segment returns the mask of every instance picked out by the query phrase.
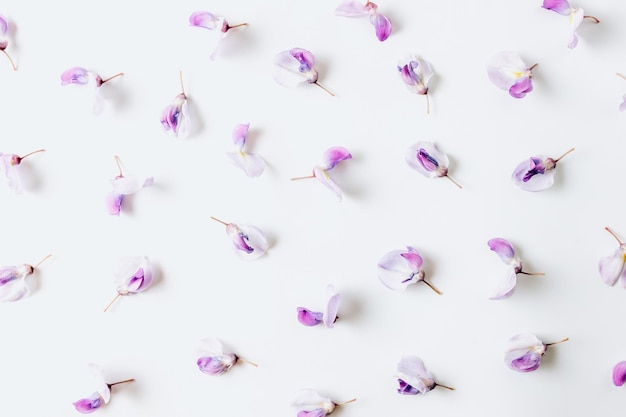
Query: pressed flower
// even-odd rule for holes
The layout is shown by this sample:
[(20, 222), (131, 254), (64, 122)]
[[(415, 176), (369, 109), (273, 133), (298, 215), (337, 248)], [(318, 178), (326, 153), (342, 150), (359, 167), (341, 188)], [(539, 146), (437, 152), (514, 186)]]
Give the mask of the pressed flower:
[(117, 294), (113, 300), (104, 308), (105, 313), (117, 299), (121, 297), (142, 292), (146, 290), (153, 282), (153, 277), (152, 268), (148, 258), (144, 256), (136, 256), (132, 257), (125, 257), (121, 259), (117, 270), (114, 274), (116, 286)]
[(505, 362), (508, 367), (519, 372), (529, 372), (534, 371), (540, 366), (541, 360), (548, 347), (570, 340), (568, 337), (557, 342), (549, 343), (545, 344), (533, 334), (525, 333), (513, 336), (507, 343), (505, 347)]
[(576, 31), (584, 19), (589, 19), (596, 23), (601, 22), (594, 16), (585, 15), (584, 10), (578, 7), (571, 7), (567, 0), (543, 0), (543, 8), (568, 17), (569, 21), (570, 33), (568, 46), (571, 50), (576, 47), (578, 42), (578, 37)]
[(450, 390), (454, 390), (454, 388), (438, 383), (424, 365), (423, 361), (418, 356), (406, 356), (401, 358), (397, 366), (397, 381), (399, 386), (397, 392), (404, 395), (410, 395), (425, 394), (437, 387), (441, 387)]
[(84, 414), (92, 413), (104, 405), (109, 403), (111, 395), (111, 390), (113, 386), (134, 381), (134, 379), (128, 379), (112, 383), (107, 383), (104, 378), (102, 369), (100, 366), (93, 364), (89, 364), (89, 369), (94, 381), (96, 391), (90, 396), (79, 400), (73, 403), (77, 411)]
[(487, 73), (490, 80), (499, 88), (508, 91), (511, 96), (515, 98), (522, 98), (533, 89), (532, 80), (532, 70), (538, 65), (536, 64), (529, 66), (522, 61), (521, 57), (516, 52), (507, 51), (500, 52), (493, 56), (489, 62), (487, 68)]
[(416, 94), (425, 96), (427, 104), (427, 113), (430, 113), (429, 90), (429, 83), (434, 74), (430, 63), (427, 61), (414, 55), (410, 55), (399, 61), (398, 60), (397, 69), (403, 82), (410, 91)]
[(240, 361), (248, 363), (256, 367), (257, 364), (246, 360), (233, 353), (224, 353), (222, 343), (218, 340), (214, 338), (208, 338), (201, 341), (199, 352), (200, 357), (197, 360), (197, 365), (200, 371), (209, 375), (220, 375), (228, 371), (236, 364)]
[(329, 175), (328, 172), (341, 162), (352, 158), (352, 156), (346, 148), (340, 147), (333, 147), (326, 150), (323, 155), (324, 163), (321, 165), (314, 167), (312, 175), (308, 176), (291, 178), (291, 180), (297, 180), (315, 178), (332, 191), (333, 191), (340, 201), (342, 200), (342, 190)]
[(123, 175), (121, 164), (119, 157), (115, 154), (114, 158), (118, 168), (119, 172), (118, 174), (111, 182), (113, 189), (105, 198), (105, 202), (108, 213), (112, 215), (119, 215), (121, 211), (124, 196), (133, 195), (144, 187), (153, 185), (154, 181), (153, 177), (140, 178), (136, 177), (127, 177)]
[(0, 152), (0, 171), (6, 176), (9, 187), (17, 193), (21, 193), (23, 190), (22, 182), (20, 178), (19, 167), (22, 161), (29, 156), (37, 153), (44, 152), (44, 148), (39, 150), (33, 151), (21, 156), (14, 154), (5, 154)]
[(96, 115), (101, 113), (104, 105), (100, 90), (101, 86), (112, 79), (122, 76), (125, 73), (119, 73), (103, 80), (96, 72), (86, 70), (85, 68), (79, 67), (73, 67), (61, 73), (61, 85), (63, 86), (71, 84), (82, 85), (92, 85), (95, 92), (95, 99), (93, 107), (93, 111)]
[(5, 16), (0, 14), (0, 51), (2, 51), (9, 61), (14, 71), (18, 70), (16, 66), (10, 55), (5, 51), (8, 46), (9, 42), (8, 34), (9, 36), (9, 29), (10, 29), (9, 25), (8, 20)]
[(188, 107), (188, 99), (185, 93), (182, 78), (182, 71), (180, 71), (179, 75), (181, 87), (181, 93), (176, 96), (171, 103), (163, 111), (161, 117), (161, 123), (165, 131), (169, 134), (181, 139), (187, 138), (191, 129), (191, 122)]
[(263, 159), (255, 154), (247, 153), (243, 150), (246, 142), (246, 138), (249, 128), (249, 123), (247, 124), (240, 124), (235, 127), (232, 137), (234, 143), (238, 148), (238, 152), (229, 152), (227, 155), (233, 165), (241, 169), (250, 177), (258, 177), (263, 173), (265, 166)]
[(622, 242), (616, 234), (612, 230), (605, 226), (605, 230), (611, 234), (617, 241), (619, 245), (618, 249), (614, 253), (613, 255), (601, 258), (599, 262), (599, 272), (601, 277), (607, 285), (612, 286), (621, 278), (622, 286), (626, 288), (626, 268), (624, 268), (626, 261), (626, 243)]
[(526, 191), (542, 191), (552, 186), (554, 182), (555, 169), (558, 162), (565, 156), (572, 152), (576, 148), (572, 148), (558, 158), (554, 159), (542, 155), (530, 157), (530, 159), (519, 164), (512, 173), (512, 180), (517, 186)]
[(346, 1), (337, 7), (335, 11), (336, 16), (355, 18), (369, 17), (370, 22), (375, 28), (376, 35), (379, 41), (385, 41), (391, 33), (392, 27), (390, 20), (384, 15), (378, 11), (378, 5), (368, 0), (365, 4), (354, 1)]
[(489, 248), (497, 254), (503, 262), (510, 267), (506, 277), (500, 283), (494, 295), (489, 298), (496, 300), (500, 300), (510, 297), (514, 292), (517, 281), (517, 274), (536, 276), (542, 276), (546, 273), (531, 272), (523, 271), (522, 261), (515, 253), (515, 251), (511, 243), (504, 239), (500, 238), (493, 238), (488, 241)]
[(220, 36), (217, 41), (215, 48), (210, 57), (213, 61), (216, 58), (219, 46), (223, 38), (229, 33), (230, 29), (246, 26), (249, 24), (245, 23), (242, 23), (234, 25), (229, 25), (227, 21), (223, 17), (217, 16), (207, 11), (196, 11), (190, 15), (189, 20), (190, 25), (195, 27), (204, 28), (212, 31), (215, 30), (219, 31)]
[(613, 383), (617, 386), (623, 386), (626, 381), (626, 361), (622, 361), (618, 363), (617, 363), (613, 369)]
[(378, 272), (378, 277), (385, 286), (393, 290), (405, 290), (408, 285), (419, 282), (423, 282), (438, 294), (442, 293), (425, 280), (425, 273), (422, 268), (423, 264), (423, 259), (418, 251), (411, 246), (407, 246), (406, 250), (394, 250), (389, 252), (382, 257), (377, 266)]
[(297, 417), (324, 417), (334, 412), (336, 408), (356, 401), (356, 398), (340, 403), (336, 403), (329, 398), (322, 396), (312, 389), (302, 389), (297, 392), (291, 406), (298, 410)]
[(226, 232), (233, 242), (235, 253), (241, 258), (247, 260), (254, 260), (265, 254), (269, 246), (268, 242), (263, 232), (255, 226), (232, 223), (225, 222), (212, 216), (210, 218), (226, 226)]
[(0, 267), (0, 301), (16, 301), (21, 299), (28, 295), (30, 291), (25, 278), (33, 273), (41, 264), (52, 255), (48, 255), (40, 261), (34, 266), (27, 264), (16, 266), (8, 266)]
[(295, 87), (304, 82), (317, 85), (332, 96), (336, 95), (318, 82), (318, 72), (315, 68), (315, 56), (309, 51), (302, 48), (294, 48), (277, 54), (274, 59), (274, 66), (273, 77), (277, 83), (287, 87)]
[(428, 178), (441, 177), (445, 177), (458, 187), (462, 189), (462, 186), (448, 175), (448, 167), (449, 161), (447, 155), (440, 150), (437, 145), (431, 142), (418, 142), (408, 148), (405, 157), (406, 163), (413, 169), (419, 172)]
[(311, 311), (303, 307), (297, 307), (297, 318), (300, 323), (306, 326), (315, 326), (323, 322), (328, 328), (333, 328), (335, 323), (338, 318), (338, 310), (341, 300), (341, 295), (338, 293), (333, 285), (328, 285), (327, 289), (329, 296), (324, 313)]

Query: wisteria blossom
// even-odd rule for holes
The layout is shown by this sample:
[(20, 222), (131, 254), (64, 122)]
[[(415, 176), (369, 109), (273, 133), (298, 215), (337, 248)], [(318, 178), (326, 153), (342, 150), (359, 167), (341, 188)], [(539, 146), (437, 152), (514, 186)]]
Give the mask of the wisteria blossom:
[(623, 386), (626, 381), (626, 361), (623, 361), (619, 362), (614, 366), (612, 375), (613, 377), (613, 382), (615, 386)]
[(279, 84), (284, 86), (293, 88), (303, 83), (315, 84), (332, 96), (336, 95), (318, 82), (318, 72), (315, 67), (315, 56), (309, 51), (302, 48), (293, 48), (277, 54), (274, 59), (273, 76), (275, 81)]
[(612, 230), (605, 226), (605, 230), (611, 234), (617, 241), (619, 245), (618, 249), (611, 255), (606, 257), (601, 258), (598, 265), (600, 276), (607, 285), (612, 286), (621, 278), (621, 285), (626, 288), (626, 268), (624, 267), (626, 262), (626, 243), (622, 242), (616, 234)]
[(572, 49), (576, 47), (578, 43), (577, 29), (584, 19), (589, 19), (596, 23), (601, 22), (594, 16), (585, 15), (584, 10), (578, 7), (572, 7), (567, 0), (543, 0), (543, 8), (568, 17), (569, 23), (569, 31), (570, 31), (568, 47)]
[(180, 71), (179, 75), (181, 87), (181, 93), (176, 96), (173, 100), (163, 111), (161, 117), (161, 124), (164, 130), (169, 134), (177, 138), (182, 139), (187, 138), (191, 130), (191, 123), (188, 106), (188, 99), (185, 93), (182, 78), (182, 71)]
[(384, 15), (378, 11), (378, 5), (370, 1), (368, 1), (364, 4), (354, 1), (346, 1), (338, 6), (335, 12), (336, 16), (355, 18), (369, 17), (370, 22), (375, 28), (376, 35), (379, 41), (385, 41), (391, 33), (392, 29), (392, 25), (389, 19)]
[(199, 369), (202, 372), (209, 375), (220, 375), (228, 371), (236, 364), (240, 361), (248, 363), (256, 367), (258, 366), (257, 364), (246, 360), (233, 353), (224, 353), (222, 344), (217, 338), (208, 338), (203, 340), (202, 339), (199, 349), (199, 357), (196, 362)]
[(488, 78), (499, 88), (508, 91), (511, 96), (515, 98), (523, 98), (525, 95), (533, 90), (532, 77), (532, 71), (538, 64), (530, 66), (524, 63), (518, 53), (509, 51), (505, 51), (498, 53), (491, 58), (488, 64), (487, 69)]
[(8, 46), (9, 42), (9, 34), (10, 28), (8, 20), (4, 15), (0, 14), (0, 51), (2, 51), (9, 61), (14, 71), (18, 70), (13, 60), (6, 50)]
[(91, 85), (94, 89), (94, 96), (93, 113), (97, 115), (101, 113), (104, 107), (104, 101), (100, 89), (102, 85), (112, 80), (125, 74), (123, 73), (118, 73), (108, 78), (103, 79), (96, 73), (81, 67), (73, 67), (61, 73), (61, 85), (63, 86), (71, 84), (82, 85)]
[(37, 153), (44, 152), (44, 148), (39, 150), (33, 151), (21, 156), (14, 154), (10, 154), (0, 153), (0, 170), (6, 177), (9, 187), (14, 190), (16, 194), (22, 193), (24, 189), (20, 173), (20, 165), (23, 160), (29, 156)]
[(220, 44), (222, 39), (224, 39), (231, 29), (249, 25), (246, 23), (242, 23), (234, 25), (229, 25), (227, 21), (223, 17), (217, 16), (207, 11), (197, 11), (192, 13), (189, 18), (189, 22), (191, 26), (208, 29), (209, 30), (216, 30), (220, 33), (215, 48), (210, 57), (213, 61), (216, 58)]
[(145, 187), (153, 185), (154, 181), (154, 177), (147, 177), (143, 178), (135, 177), (127, 177), (123, 175), (121, 164), (119, 157), (116, 155), (114, 156), (119, 172), (118, 174), (111, 182), (113, 190), (105, 196), (105, 201), (107, 212), (112, 215), (119, 215), (121, 211), (123, 201), (125, 197), (134, 194)]
[(352, 158), (352, 156), (346, 148), (342, 147), (331, 147), (324, 152), (323, 157), (323, 163), (313, 168), (313, 173), (309, 176), (291, 178), (291, 180), (299, 180), (313, 178), (318, 179), (321, 183), (332, 191), (338, 198), (341, 202), (343, 194), (341, 189), (329, 175), (328, 172), (341, 162)]
[(232, 137), (234, 143), (238, 148), (238, 152), (228, 152), (227, 155), (233, 165), (241, 169), (250, 177), (257, 177), (261, 175), (265, 168), (265, 163), (262, 158), (255, 154), (245, 152), (244, 147), (246, 143), (246, 138), (249, 128), (249, 123), (247, 124), (240, 124), (235, 127)]
[(512, 244), (507, 240), (500, 238), (493, 238), (488, 241), (489, 248), (497, 254), (503, 262), (509, 266), (509, 269), (506, 276), (499, 284), (494, 294), (490, 298), (494, 300), (501, 300), (510, 297), (514, 292), (517, 282), (517, 274), (537, 276), (542, 276), (546, 273), (531, 272), (523, 271), (522, 261), (516, 254)]
[(226, 226), (226, 232), (232, 241), (235, 253), (242, 259), (247, 260), (255, 260), (265, 254), (269, 246), (268, 241), (262, 231), (256, 227), (251, 225), (246, 225), (226, 222), (212, 216), (210, 217), (212, 219)]
[(405, 58), (398, 61), (397, 69), (403, 82), (410, 91), (416, 94), (425, 96), (427, 104), (427, 113), (430, 113), (429, 88), (430, 81), (434, 75), (431, 64), (427, 61), (414, 55), (410, 55)]
[(315, 312), (303, 307), (297, 307), (297, 318), (300, 323), (306, 326), (315, 326), (323, 322), (327, 328), (333, 328), (335, 323), (338, 318), (338, 311), (341, 300), (341, 296), (339, 292), (338, 293), (333, 285), (328, 285), (327, 289), (329, 296), (326, 306), (325, 312)]
[(153, 271), (149, 259), (144, 256), (133, 256), (131, 257), (125, 257), (120, 260), (118, 267), (114, 274), (117, 294), (113, 300), (104, 308), (105, 313), (118, 298), (142, 292), (149, 288), (153, 281)]
[(554, 159), (541, 155), (531, 157), (517, 166), (513, 172), (511, 178), (514, 183), (523, 190), (535, 192), (544, 190), (551, 187), (554, 183), (555, 170), (557, 163), (565, 156), (572, 152), (576, 148), (571, 148), (558, 158)]
[(513, 370), (520, 372), (529, 372), (534, 371), (540, 367), (542, 357), (550, 346), (569, 341), (568, 337), (557, 342), (549, 343), (544, 343), (535, 335), (528, 333), (522, 333), (514, 336), (508, 341), (505, 347), (505, 362), (507, 366)]
[(440, 150), (437, 145), (431, 142), (418, 142), (409, 147), (405, 154), (405, 160), (409, 167), (419, 172), (423, 175), (429, 178), (441, 177), (445, 177), (458, 187), (463, 188), (459, 183), (449, 176), (448, 171), (448, 167), (449, 161), (447, 155)]
[(356, 398), (340, 403), (336, 403), (329, 398), (322, 396), (312, 389), (302, 389), (297, 392), (291, 406), (297, 410), (297, 417), (324, 417), (334, 412), (336, 408), (356, 401)]
[(41, 264), (52, 255), (48, 255), (33, 266), (29, 264), (24, 264), (17, 266), (8, 266), (0, 267), (0, 301), (5, 302), (17, 301), (25, 297), (29, 294), (30, 290), (26, 282), (26, 277), (33, 274)]
[(128, 379), (112, 383), (107, 383), (104, 378), (102, 368), (95, 364), (89, 364), (88, 367), (94, 381), (95, 392), (90, 396), (79, 400), (73, 403), (75, 409), (81, 413), (86, 414), (92, 413), (104, 405), (109, 403), (111, 396), (111, 391), (112, 387), (121, 384), (136, 381), (133, 379)]
[(454, 388), (438, 383), (424, 365), (423, 361), (418, 356), (403, 356), (397, 366), (397, 373), (396, 375), (398, 384), (397, 393), (405, 395), (411, 395), (424, 394), (438, 387), (444, 388), (450, 390), (454, 390)]
[(425, 273), (422, 268), (423, 264), (423, 259), (419, 252), (411, 246), (407, 246), (405, 250), (394, 250), (389, 252), (382, 257), (378, 263), (377, 267), (378, 271), (378, 277), (382, 284), (393, 290), (400, 291), (405, 290), (408, 285), (415, 283), (422, 282), (432, 289), (436, 294), (441, 294), (441, 292), (425, 280)]

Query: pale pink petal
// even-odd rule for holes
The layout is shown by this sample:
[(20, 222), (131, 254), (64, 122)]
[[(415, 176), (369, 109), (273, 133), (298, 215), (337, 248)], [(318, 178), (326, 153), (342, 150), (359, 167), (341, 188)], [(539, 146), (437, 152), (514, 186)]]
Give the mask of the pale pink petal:
[(230, 152), (226, 154), (233, 165), (241, 169), (245, 172), (247, 176), (252, 177), (258, 177), (264, 172), (265, 164), (264, 160), (260, 157), (254, 154), (248, 154), (244, 152), (240, 151), (241, 152)]
[(297, 392), (291, 405), (299, 410), (308, 411), (312, 411), (316, 409), (322, 409), (328, 411), (328, 410), (332, 411), (334, 408), (333, 403), (330, 398), (324, 397), (320, 395), (315, 391), (310, 389), (302, 389)]
[(121, 207), (123, 200), (123, 195), (113, 192), (109, 192), (105, 197), (105, 206), (107, 210), (107, 213), (111, 215), (115, 215), (119, 216), (121, 211)]
[(319, 167), (315, 167), (313, 170), (313, 174), (321, 183), (332, 191), (337, 197), (340, 202), (342, 199), (342, 194), (343, 194), (341, 189), (327, 173), (323, 169)]
[(407, 251), (399, 255), (406, 260), (413, 272), (416, 272), (420, 270), (423, 264), (423, 260), (421, 256), (417, 250), (412, 247), (407, 246)]
[(323, 155), (323, 169), (326, 171), (331, 170), (336, 165), (341, 162), (352, 158), (352, 156), (346, 148), (342, 147), (332, 147), (325, 151)]
[(394, 250), (384, 255), (377, 264), (378, 277), (382, 284), (393, 290), (400, 291), (405, 290), (408, 285), (418, 282), (420, 278), (419, 274), (415, 274), (413, 269), (407, 260), (402, 255), (406, 251), (402, 250)]
[(626, 95), (625, 93), (622, 97), (622, 101), (623, 100), (619, 107), (619, 111), (624, 112), (622, 111), (626, 111)]
[(85, 68), (79, 67), (74, 67), (64, 71), (61, 75), (61, 85), (75, 84), (84, 85), (88, 84), (90, 80), (89, 73)]
[(511, 243), (504, 239), (500, 238), (493, 238), (488, 241), (488, 245), (490, 249), (496, 253), (501, 259), (504, 263), (509, 264), (515, 257), (515, 251)]
[(19, 194), (23, 192), (23, 189), (19, 174), (19, 165), (15, 165), (13, 162), (14, 158), (14, 154), (6, 154), (0, 153), (0, 172), (4, 173), (6, 177), (8, 184), (9, 188), (13, 189), (15, 193)]
[(365, 7), (365, 5), (355, 1), (346, 1), (337, 7), (335, 11), (335, 16), (348, 17), (355, 17), (355, 18), (367, 16), (369, 13), (369, 9)]
[[(309, 65), (310, 60), (314, 63), (314, 60), (311, 60), (312, 54), (309, 52), (300, 48), (295, 48), (289, 51), (284, 51), (276, 55), (274, 59), (273, 76), (277, 83), (287, 87), (295, 87), (303, 82), (312, 83), (317, 82), (318, 74), (313, 66)], [(309, 54), (302, 53), (298, 54), (296, 58), (292, 53), (293, 50), (300, 51), (305, 51)]]
[(10, 281), (5, 284), (0, 286), (0, 302), (10, 302), (17, 301), (25, 297), (29, 294), (29, 288), (26, 283), (24, 277), (20, 277)]
[(230, 223), (226, 228), (227, 233), (233, 242), (234, 250), (237, 255), (242, 259), (247, 260), (255, 260), (265, 254), (269, 246), (269, 244), (265, 236), (261, 230), (251, 225), (245, 225)]
[(390, 35), (392, 30), (392, 26), (390, 21), (387, 17), (380, 13), (376, 13), (370, 17), (370, 22), (374, 25), (375, 29), (376, 35), (379, 41), (385, 41)]
[(205, 11), (196, 11), (190, 15), (189, 21), (190, 25), (198, 27), (202, 27), (211, 30), (218, 29), (222, 29), (224, 19), (216, 16), (209, 12)]
[(233, 131), (232, 138), (235, 145), (239, 147), (240, 150), (242, 150), (245, 144), (246, 140), (246, 136), (249, 129), (250, 124), (249, 123), (245, 124), (241, 124), (237, 125)]
[(578, 37), (576, 32), (578, 28), (582, 22), (584, 18), (584, 10), (579, 8), (574, 12), (574, 13), (570, 15), (570, 40), (568, 46), (568, 48), (572, 49), (576, 47), (578, 43)]
[(136, 177), (119, 177), (111, 180), (113, 187), (113, 191), (118, 194), (127, 195), (133, 194), (137, 192), (146, 186), (152, 185), (154, 181), (153, 177), (142, 178)]
[(617, 281), (626, 271), (624, 267), (626, 254), (625, 245), (620, 245), (620, 247), (613, 255), (601, 258), (599, 262), (599, 272), (601, 277), (608, 286), (613, 286)]
[(325, 313), (323, 317), (324, 323), (328, 328), (333, 328), (335, 322), (337, 318), (338, 310), (341, 300), (341, 296), (335, 289), (333, 285), (329, 285), (328, 290), (330, 294)]
[(8, 20), (5, 16), (0, 14), (0, 40), (1, 40), (8, 34), (9, 28)]
[(489, 299), (496, 300), (500, 300), (505, 299), (511, 296), (514, 292), (517, 280), (517, 275), (512, 267), (508, 272), (506, 276), (498, 285), (495, 292)]
[(89, 363), (88, 368), (89, 372), (95, 384), (95, 388), (98, 393), (102, 398), (106, 405), (110, 400), (111, 391), (104, 378), (103, 373), (103, 369), (98, 365), (93, 363)]

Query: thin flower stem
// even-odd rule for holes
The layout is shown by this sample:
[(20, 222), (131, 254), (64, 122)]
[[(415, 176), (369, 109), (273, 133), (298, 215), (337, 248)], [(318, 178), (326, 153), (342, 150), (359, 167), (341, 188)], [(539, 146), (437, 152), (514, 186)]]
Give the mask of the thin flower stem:
[(574, 148), (572, 148), (570, 149), (562, 155), (559, 158), (555, 159), (555, 163), (557, 162), (570, 153), (576, 149)]
[(568, 337), (565, 338), (559, 341), (545, 344), (546, 347), (562, 343), (570, 340), (569, 339)]
[(531, 71), (538, 66), (538, 63), (536, 63), (532, 65), (528, 70), (529, 71)]
[(356, 398), (353, 398), (353, 399), (340, 403), (336, 403), (335, 406), (338, 407), (351, 403), (355, 402), (356, 400)]
[(27, 157), (37, 153), (43, 152), (46, 150), (44, 149), (38, 149), (38, 150), (30, 152), (24, 155), (19, 157), (20, 160), (25, 159)]
[(620, 73), (616, 73), (617, 76), (621, 78), (626, 80), (626, 76)]
[(123, 178), (123, 174), (122, 170), (121, 163), (120, 159), (118, 155), (114, 155), (114, 158), (116, 163), (119, 170), (119, 178)]
[(14, 71), (18, 70), (14, 62), (9, 54), (3, 49), (2, 51), (9, 60), (11, 64)]
[(315, 178), (315, 175), (309, 175), (311, 176), (307, 176), (297, 177), (291, 178), (292, 181), (297, 180), (308, 179)]
[(106, 312), (114, 303), (116, 301), (121, 297), (121, 294), (119, 292), (104, 309), (103, 311)]
[(113, 79), (124, 75), (124, 73), (122, 72), (120, 72), (104, 80), (102, 80), (101, 84), (103, 84)]
[(186, 96), (184, 88), (183, 80), (182, 75), (182, 70), (179, 70), (179, 78), (181, 86), (181, 87), (182, 94), (185, 98)]
[(231, 25), (233, 26), (229, 25), (228, 24), (228, 29), (236, 28), (244, 26), (248, 26), (248, 23), (239, 23), (241, 24)]
[(231, 223), (228, 223), (216, 218), (217, 217), (210, 216), (210, 218), (218, 222), (223, 224), (223, 225), (227, 226)]
[(600, 20), (597, 18), (593, 16), (588, 15), (584, 15), (583, 18), (584, 19), (590, 19), (594, 21), (596, 23), (600, 23)]
[(455, 390), (455, 388), (448, 386), (435, 382), (435, 386), (438, 387), (440, 387), (453, 391)]
[(459, 188), (461, 189), (463, 188), (458, 182), (448, 175), (446, 173), (445, 177), (447, 178), (454, 184)]
[(520, 271), (519, 274), (521, 274), (531, 276), (545, 276), (545, 273), (541, 272), (532, 272)]
[(607, 227), (605, 227), (605, 230), (611, 234), (618, 242), (621, 246), (623, 243), (619, 237), (610, 229)]
[(37, 269), (43, 262), (52, 256), (52, 254), (49, 254), (42, 259), (34, 266), (32, 267), (33, 269)]
[(237, 358), (238, 360), (249, 364), (255, 367), (258, 367), (258, 364), (254, 362), (250, 361), (246, 359), (240, 358), (242, 357), (237, 356)]
[(335, 94), (327, 88), (318, 82), (316, 81), (313, 83), (315, 84), (322, 89), (332, 96), (333, 96), (334, 98)]
[(125, 379), (127, 380), (119, 381), (114, 383), (106, 384), (110, 387), (109, 388), (116, 385), (130, 382), (134, 382), (136, 380), (133, 378), (129, 378), (131, 379)]
[(426, 285), (436, 293), (439, 295), (442, 295), (442, 293), (435, 287), (427, 281), (426, 280), (422, 280)]
[(425, 94), (427, 105), (427, 114), (430, 114), (430, 103), (429, 96), (427, 93)]

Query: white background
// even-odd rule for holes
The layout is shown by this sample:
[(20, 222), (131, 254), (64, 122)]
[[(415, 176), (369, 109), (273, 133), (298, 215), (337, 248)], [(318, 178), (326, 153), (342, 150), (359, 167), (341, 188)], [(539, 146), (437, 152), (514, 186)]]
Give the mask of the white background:
[[(147, 6), (116, 0), (98, 3), (73, 0), (28, 2), (9, 0), (1, 10), (15, 26), (8, 50), (20, 67), (15, 73), (0, 56), (2, 152), (21, 154), (44, 147), (47, 151), (23, 161), (40, 183), (20, 196), (0, 186), (4, 235), (0, 264), (34, 263), (49, 253), (54, 254), (28, 282), (34, 292), (20, 302), (1, 304), (0, 416), (77, 416), (71, 403), (94, 392), (86, 372), (89, 361), (103, 365), (108, 381), (135, 377), (136, 383), (115, 387), (111, 403), (96, 412), (102, 416), (296, 416), (289, 404), (296, 389), (313, 388), (339, 402), (355, 397), (359, 400), (335, 413), (342, 416), (421, 415), (623, 415), (626, 393), (611, 383), (612, 366), (625, 358), (624, 289), (607, 287), (597, 274), (597, 261), (617, 249), (617, 242), (602, 229), (608, 225), (626, 240), (623, 189), (626, 115), (617, 111), (626, 83), (614, 74), (626, 70), (626, 3), (616, 0), (591, 0), (578, 4), (602, 23), (583, 22), (577, 49), (568, 50), (567, 18), (541, 8), (541, 1), (385, 1), (379, 9), (393, 21), (393, 34), (379, 43), (369, 22), (333, 16), (339, 1), (179, 1)], [(420, 283), (401, 293), (386, 289), (376, 277), (376, 263), (386, 252), (412, 245), (424, 255), (427, 279), (444, 293), (440, 297)], [(311, 84), (288, 90), (271, 79), (273, 55), (297, 46), (315, 53), (321, 82), (338, 95), (333, 98)], [(502, 50), (516, 50), (534, 70), (534, 91), (519, 101), (491, 84), (484, 69), (489, 57)], [(101, 311), (115, 294), (112, 272), (121, 256), (146, 255), (154, 262), (159, 280), (145, 293), (120, 299), (106, 314)], [(520, 332), (533, 332), (547, 343), (568, 337), (572, 340), (549, 350), (539, 371), (527, 374), (514, 373), (502, 363), (505, 340)], [(503, 302), (488, 299), (507, 269), (485, 243), (494, 236), (511, 240), (528, 269), (546, 272), (545, 278), (521, 278), (515, 294)], [(559, 163), (555, 187), (540, 193), (522, 192), (509, 179), (515, 165), (535, 154), (557, 157), (573, 146), (577, 149)], [(438, 381), (456, 388), (454, 392), (437, 389), (423, 397), (396, 394), (395, 366), (402, 355), (419, 355)], [(427, 179), (404, 164), (404, 150), (420, 140), (436, 142), (450, 157), (450, 174), (464, 186), (461, 191), (445, 179)], [(132, 197), (132, 210), (117, 217), (107, 215), (103, 201), (117, 170), (112, 155), (120, 155), (127, 175), (155, 176), (155, 184)], [(258, 369), (242, 363), (220, 378), (201, 374), (195, 364), (198, 341), (211, 335), (220, 339), (234, 352), (259, 364)], [(252, 263), (236, 259), (223, 227), (208, 217), (258, 226), (272, 242), (268, 255)], [(437, 75), (431, 86), (431, 115), (426, 114), (425, 97), (409, 93), (396, 72), (396, 61), (412, 52), (430, 61)], [(184, 141), (165, 135), (159, 123), (161, 111), (180, 91), (178, 72), (182, 70), (193, 119), (193, 134)], [(224, 153), (235, 150), (230, 135), (236, 124), (250, 122), (249, 150), (262, 156), (269, 166), (261, 178), (251, 179), (231, 165)], [(354, 156), (330, 173), (346, 192), (341, 203), (316, 180), (292, 182), (290, 177), (308, 175), (330, 146), (345, 146)], [(60, 73), (79, 65), (107, 77), (123, 70), (125, 76), (102, 86), (107, 101), (102, 115), (91, 114), (92, 90), (83, 86), (60, 86)], [(335, 329), (303, 327), (296, 321), (296, 306), (323, 309), (329, 282), (344, 295)], [(248, 22), (248, 28), (232, 30), (215, 62), (208, 59), (217, 34), (187, 25), (190, 13), (203, 9), (225, 17), (232, 24)]]

